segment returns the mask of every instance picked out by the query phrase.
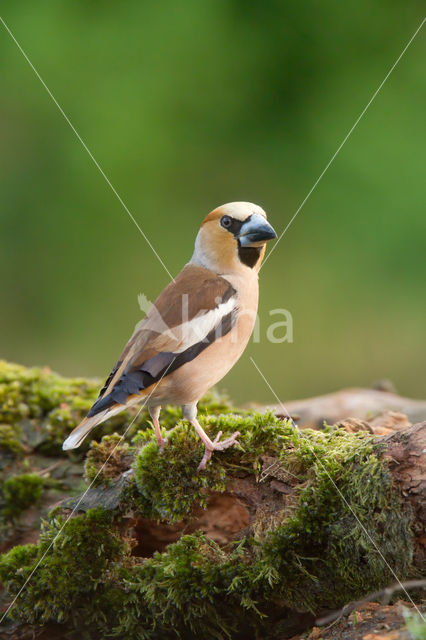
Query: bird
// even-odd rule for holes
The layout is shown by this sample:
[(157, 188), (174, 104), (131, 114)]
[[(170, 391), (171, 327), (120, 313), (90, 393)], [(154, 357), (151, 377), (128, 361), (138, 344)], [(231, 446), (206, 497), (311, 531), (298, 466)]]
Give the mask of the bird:
[(220, 431), (212, 441), (197, 419), (197, 403), (204, 394), (224, 377), (241, 356), (247, 345), (255, 324), (258, 305), (258, 275), (268, 241), (277, 237), (262, 207), (248, 202), (234, 202), (218, 206), (205, 217), (196, 237), (194, 251), (190, 260), (162, 292), (136, 327), (88, 414), (63, 442), (63, 450), (76, 449), (94, 428), (112, 416), (131, 406), (143, 402), (149, 410), (160, 452), (168, 442), (162, 436), (159, 418), (162, 405), (181, 405), (183, 418), (190, 422), (204, 445), (204, 454), (198, 467), (199, 472), (204, 470), (214, 451), (222, 451), (238, 443), (239, 431), (222, 440)]

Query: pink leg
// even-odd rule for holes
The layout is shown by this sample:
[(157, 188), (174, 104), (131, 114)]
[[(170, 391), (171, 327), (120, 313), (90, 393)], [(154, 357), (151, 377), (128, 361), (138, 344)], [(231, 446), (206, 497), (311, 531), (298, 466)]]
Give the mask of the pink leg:
[(164, 447), (168, 440), (162, 437), (160, 424), (159, 419), (160, 412), (161, 408), (160, 407), (156, 407), (149, 410), (151, 416), (155, 431), (158, 447), (159, 445), (160, 453)]

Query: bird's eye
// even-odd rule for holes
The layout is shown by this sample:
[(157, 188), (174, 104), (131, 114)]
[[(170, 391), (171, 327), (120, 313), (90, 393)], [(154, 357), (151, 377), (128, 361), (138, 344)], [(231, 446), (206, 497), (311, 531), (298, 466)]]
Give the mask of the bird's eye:
[(231, 227), (232, 223), (232, 218), (229, 216), (226, 215), (221, 218), (221, 224), (225, 229), (229, 229)]

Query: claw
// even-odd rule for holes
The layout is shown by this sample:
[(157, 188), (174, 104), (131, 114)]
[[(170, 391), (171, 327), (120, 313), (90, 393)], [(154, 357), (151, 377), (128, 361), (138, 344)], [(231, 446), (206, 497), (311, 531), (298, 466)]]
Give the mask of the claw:
[(205, 470), (206, 468), (207, 463), (210, 459), (212, 454), (212, 450), (208, 450), (206, 446), (205, 449), (203, 457), (200, 463), (197, 468), (197, 472), (199, 472)]
[(231, 436), (226, 439), (222, 441), (219, 440), (222, 434), (221, 430), (216, 436), (214, 440), (211, 444), (211, 447), (206, 445), (203, 457), (197, 469), (197, 471), (205, 470), (207, 463), (210, 459), (214, 450), (222, 451), (238, 443), (237, 439), (240, 434), (239, 432), (234, 432)]

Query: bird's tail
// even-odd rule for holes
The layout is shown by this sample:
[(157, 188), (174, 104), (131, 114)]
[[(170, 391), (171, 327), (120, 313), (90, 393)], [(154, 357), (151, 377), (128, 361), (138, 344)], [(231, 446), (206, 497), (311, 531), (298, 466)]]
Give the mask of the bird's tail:
[(67, 450), (79, 447), (80, 445), (90, 432), (99, 424), (100, 424), (110, 417), (119, 413), (125, 409), (127, 405), (118, 405), (111, 409), (102, 411), (93, 416), (85, 418), (71, 433), (64, 442), (62, 446), (63, 450)]

